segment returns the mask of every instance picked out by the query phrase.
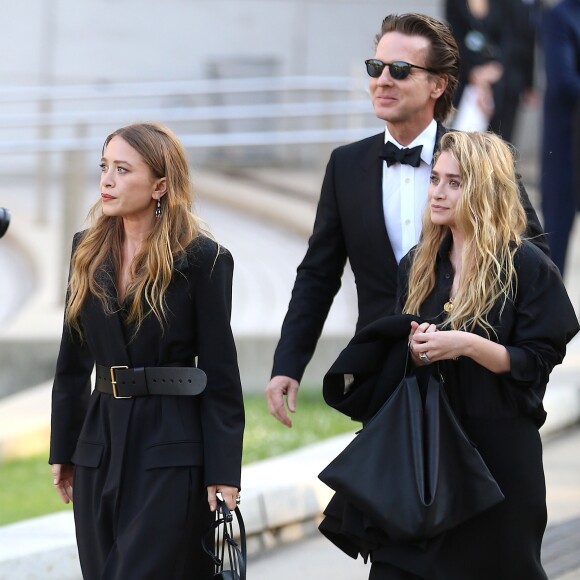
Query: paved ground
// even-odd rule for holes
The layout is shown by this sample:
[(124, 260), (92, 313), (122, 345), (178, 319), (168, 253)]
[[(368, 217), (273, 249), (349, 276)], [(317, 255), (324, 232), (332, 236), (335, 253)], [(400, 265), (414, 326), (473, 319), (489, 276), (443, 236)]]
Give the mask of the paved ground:
[(545, 568), (550, 578), (566, 578), (567, 580), (580, 579), (580, 518), (575, 518), (548, 529), (543, 545), (543, 560)]
[[(544, 458), (546, 473), (549, 522), (543, 546), (543, 561), (550, 580), (580, 580), (580, 452), (580, 427), (547, 440), (544, 447)], [(369, 568), (359, 559), (355, 561), (344, 554), (322, 536), (317, 535), (295, 543), (286, 545), (250, 559), (248, 573), (250, 580), (268, 580), (275, 573), (276, 580), (317, 580), (321, 579), (346, 580), (362, 580), (368, 577)], [(494, 580), (510, 580), (506, 579), (489, 579)]]

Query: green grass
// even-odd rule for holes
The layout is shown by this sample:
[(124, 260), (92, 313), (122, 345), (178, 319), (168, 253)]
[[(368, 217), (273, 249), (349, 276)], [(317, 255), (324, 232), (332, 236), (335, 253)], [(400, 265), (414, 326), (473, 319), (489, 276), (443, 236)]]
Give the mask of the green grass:
[(31, 458), (10, 460), (0, 464), (0, 525), (65, 509), (72, 509), (61, 501), (54, 490), (50, 468), (47, 462), (48, 454)]
[[(250, 463), (278, 455), (317, 441), (345, 432), (353, 432), (359, 428), (358, 424), (330, 408), (323, 401), (320, 390), (302, 388), (299, 395), (297, 413), (291, 416), (293, 421), (293, 428), (289, 429), (271, 417), (268, 412), (264, 395), (251, 395), (245, 397), (246, 413), (246, 426), (244, 444), (244, 464)], [(0, 526), (9, 523), (65, 509), (71, 509), (70, 505), (63, 504), (53, 488), (50, 467), (47, 463), (47, 454), (24, 459), (10, 460), (0, 464)]]
[(298, 397), (297, 412), (290, 415), (294, 426), (290, 429), (271, 417), (267, 409), (264, 396), (246, 396), (246, 427), (244, 441), (244, 464), (275, 456), (317, 441), (342, 433), (355, 431), (361, 426), (345, 416), (327, 406), (322, 397), (321, 390), (302, 388)]

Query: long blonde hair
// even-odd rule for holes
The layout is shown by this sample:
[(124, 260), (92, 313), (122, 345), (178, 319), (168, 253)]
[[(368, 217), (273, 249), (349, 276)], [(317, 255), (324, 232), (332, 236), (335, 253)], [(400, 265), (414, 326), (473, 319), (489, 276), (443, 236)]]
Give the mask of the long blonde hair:
[[(127, 289), (127, 299), (129, 306), (127, 322), (135, 324), (136, 333), (145, 317), (153, 313), (162, 326), (165, 319), (165, 293), (170, 283), (175, 259), (203, 230), (200, 220), (192, 213), (193, 197), (188, 164), (184, 149), (174, 133), (162, 125), (153, 123), (132, 124), (119, 129), (108, 136), (104, 142), (103, 151), (114, 137), (120, 137), (139, 153), (155, 178), (166, 178), (167, 192), (161, 199), (161, 217), (155, 220), (154, 227), (131, 264), (131, 279)], [(114, 311), (113, 302), (114, 298), (107, 289), (106, 279), (107, 265), (111, 264), (114, 276), (118, 276), (121, 266), (121, 250), (124, 237), (123, 221), (121, 217), (103, 215), (100, 200), (89, 211), (90, 226), (81, 239), (73, 253), (65, 314), (65, 321), (81, 333), (79, 315), (83, 304), (89, 294), (96, 295), (108, 315)]]
[[(492, 329), (487, 318), (497, 301), (501, 301), (500, 313), (507, 300), (513, 298), (517, 285), (514, 256), (527, 223), (525, 212), (520, 200), (512, 151), (509, 145), (492, 133), (449, 132), (442, 137), (436, 160), (443, 150), (447, 152), (458, 162), (463, 191), (455, 210), (455, 226), (463, 237), (461, 260), (461, 277), (457, 293), (453, 301), (453, 308), (444, 325), (453, 329), (472, 330), (478, 325), (488, 332)], [(421, 239), (415, 251), (409, 277), (409, 292), (403, 312), (418, 314), (421, 306), (434, 287), (436, 279), (434, 264), (441, 242), (450, 232), (450, 227), (432, 224), (428, 205), (423, 216), (423, 226)]]

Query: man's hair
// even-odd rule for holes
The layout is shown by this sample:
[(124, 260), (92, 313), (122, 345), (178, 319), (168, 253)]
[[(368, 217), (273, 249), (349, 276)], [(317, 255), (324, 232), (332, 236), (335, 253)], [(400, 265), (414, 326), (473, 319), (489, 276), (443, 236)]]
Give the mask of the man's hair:
[(401, 15), (390, 14), (383, 20), (380, 33), (375, 37), (375, 46), (387, 32), (397, 32), (410, 36), (422, 36), (430, 41), (430, 49), (425, 66), (434, 70), (439, 74), (447, 76), (448, 82), (446, 89), (436, 102), (434, 113), (435, 120), (443, 123), (453, 110), (452, 99), (458, 85), (458, 81), (460, 60), (458, 47), (449, 27), (443, 22), (435, 18), (419, 13), (410, 13)]

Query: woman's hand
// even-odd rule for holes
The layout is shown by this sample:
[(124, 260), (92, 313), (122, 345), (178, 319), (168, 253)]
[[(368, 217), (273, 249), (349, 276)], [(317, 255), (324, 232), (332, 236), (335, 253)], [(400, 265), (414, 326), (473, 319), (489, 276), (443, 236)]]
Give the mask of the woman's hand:
[(64, 503), (67, 504), (73, 500), (73, 487), (74, 465), (70, 464), (53, 464), (51, 467), (54, 485), (56, 490)]
[(437, 330), (431, 331), (432, 325), (425, 323), (418, 325), (412, 322), (411, 339), (409, 343), (411, 351), (414, 355), (413, 359), (416, 364), (426, 364), (440, 360), (455, 360), (460, 356), (468, 357), (490, 371), (497, 374), (509, 372), (511, 367), (511, 362), (508, 350), (502, 345), (480, 336), (466, 331), (449, 330), (441, 331)]
[(216, 494), (220, 493), (228, 508), (232, 511), (236, 508), (239, 496), (239, 492), (238, 487), (220, 484), (215, 485), (211, 485), (207, 487), (208, 503), (211, 511), (214, 512), (217, 508), (217, 499)]
[(412, 320), (411, 325), (411, 331), (409, 337), (409, 348), (412, 360), (416, 367), (417, 366), (427, 364), (431, 361), (429, 356), (425, 359), (426, 354), (426, 349), (422, 343), (415, 338), (423, 334), (430, 334), (438, 331), (434, 324), (424, 323), (420, 324)]
[[(428, 364), (440, 360), (456, 359), (464, 353), (464, 349), (466, 345), (470, 340), (472, 335), (466, 332), (450, 330), (448, 331), (440, 331), (432, 324), (423, 323), (422, 325), (412, 322), (412, 333), (410, 343), (411, 352), (417, 356), (412, 358), (420, 364)], [(413, 325), (417, 326), (413, 332)], [(421, 354), (424, 354), (421, 360)]]

